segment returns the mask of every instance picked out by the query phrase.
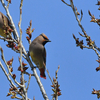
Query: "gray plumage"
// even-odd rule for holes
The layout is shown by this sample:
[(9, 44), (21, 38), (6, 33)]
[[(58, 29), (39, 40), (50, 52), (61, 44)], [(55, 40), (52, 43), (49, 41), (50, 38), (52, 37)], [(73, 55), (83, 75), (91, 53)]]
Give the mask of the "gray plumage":
[(47, 42), (51, 42), (50, 41), (44, 33), (41, 34), (36, 38), (33, 40), (29, 47), (29, 52), (33, 62), (36, 64), (40, 71), (40, 76), (44, 78), (46, 78), (46, 76), (44, 72), (45, 71), (46, 63), (46, 50), (44, 46)]

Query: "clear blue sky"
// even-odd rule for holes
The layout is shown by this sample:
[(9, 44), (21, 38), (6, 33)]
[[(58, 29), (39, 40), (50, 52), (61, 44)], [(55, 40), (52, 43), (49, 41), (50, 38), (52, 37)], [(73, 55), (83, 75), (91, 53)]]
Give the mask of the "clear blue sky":
[[(29, 48), (29, 45), (26, 39), (26, 29), (29, 25), (29, 21), (32, 20), (32, 27), (36, 29), (35, 30), (32, 37), (32, 40), (40, 34), (45, 33), (52, 42), (47, 44), (46, 43), (47, 57), (47, 62), (46, 66), (52, 78), (55, 77), (55, 72), (57, 69), (58, 65), (60, 65), (60, 69), (58, 73), (58, 82), (59, 82), (62, 95), (57, 99), (61, 100), (95, 100), (97, 99), (96, 95), (92, 95), (91, 93), (93, 88), (98, 89), (100, 89), (100, 72), (95, 72), (95, 68), (99, 66), (99, 65), (96, 61), (98, 58), (94, 51), (92, 50), (84, 49), (82, 50), (78, 47), (76, 47), (75, 42), (72, 36), (73, 33), (82, 40), (83, 39), (85, 44), (86, 44), (85, 39), (80, 36), (79, 36), (78, 32), (82, 32), (76, 21), (75, 17), (71, 8), (67, 6), (59, 0), (28, 0), (24, 0), (23, 4), (22, 13), (22, 23), (23, 39), (23, 44), (28, 52)], [(99, 16), (98, 6), (94, 5), (98, 2), (95, 0), (90, 1), (88, 0), (82, 0), (84, 1), (78, 0), (73, 0), (75, 5), (78, 9), (79, 13), (83, 9), (83, 17), (82, 22), (81, 22), (85, 30), (89, 36), (91, 36), (92, 40), (95, 40), (97, 46), (100, 46), (100, 30), (98, 25), (93, 23), (90, 23), (90, 17), (88, 13), (88, 10), (98, 18)], [(17, 54), (5, 46), (6, 42), (4, 43), (1, 39), (0, 41), (0, 45), (3, 48), (6, 60), (12, 59), (12, 55), (14, 57), (13, 68), (14, 68), (14, 72), (12, 72), (17, 74), (17, 80), (20, 81), (19, 76), (20, 72), (16, 71), (19, 66), (18, 58), (19, 54)], [(10, 100), (10, 97), (6, 97), (6, 95), (9, 90), (9, 83), (1, 69), (0, 70), (0, 81), (1, 79), (0, 85), (0, 89), (1, 91), (0, 96), (0, 100)], [(34, 77), (31, 78), (30, 86), (28, 92), (28, 97), (32, 100), (34, 95), (36, 99), (37, 100), (43, 100), (40, 90), (38, 86)], [(12, 0), (12, 4), (10, 5), (9, 10), (14, 22), (18, 32), (19, 32), (18, 26), (19, 16), (19, 6), (20, 0)], [(46, 72), (47, 79), (46, 80), (41, 78), (41, 80), (43, 84), (49, 98), (51, 100), (52, 98), (51, 94), (53, 93), (50, 86), (51, 82)], [(4, 9), (0, 2), (0, 11), (5, 14), (6, 14)], [(29, 67), (29, 73), (33, 73), (32, 72)], [(25, 77), (26, 81), (28, 78), (26, 75)], [(67, 3), (69, 3), (69, 0), (66, 0)], [(38, 74), (39, 74), (38, 68), (37, 70)], [(27, 63), (25, 60), (23, 62)]]

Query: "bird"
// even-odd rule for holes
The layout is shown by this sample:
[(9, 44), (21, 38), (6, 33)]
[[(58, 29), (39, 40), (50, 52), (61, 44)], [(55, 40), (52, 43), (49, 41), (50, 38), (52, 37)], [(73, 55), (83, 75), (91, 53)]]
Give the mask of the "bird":
[(32, 41), (29, 47), (29, 53), (32, 59), (32, 60), (39, 69), (40, 71), (40, 77), (46, 79), (45, 71), (46, 67), (46, 51), (45, 47), (44, 47), (47, 42), (51, 42), (48, 38), (43, 32), (42, 34), (41, 34)]
[[(7, 28), (14, 30), (13, 29), (13, 28), (8, 18), (1, 12), (0, 13), (0, 36), (5, 37), (3, 38), (7, 38), (7, 33), (6, 35), (5, 30), (7, 30)], [(14, 38), (16, 38), (15, 35), (14, 31), (13, 34)]]

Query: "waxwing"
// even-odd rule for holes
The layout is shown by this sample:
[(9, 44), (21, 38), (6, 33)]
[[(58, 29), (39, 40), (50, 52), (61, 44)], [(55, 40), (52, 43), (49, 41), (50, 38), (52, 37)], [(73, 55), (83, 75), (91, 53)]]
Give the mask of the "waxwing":
[(48, 38), (43, 32), (42, 34), (41, 34), (32, 41), (29, 47), (29, 52), (32, 59), (32, 60), (39, 69), (40, 71), (40, 77), (44, 78), (45, 80), (46, 78), (45, 72), (46, 64), (46, 50), (44, 46), (47, 42), (51, 42)]
[[(4, 14), (0, 12), (0, 35), (4, 37), (5, 39), (7, 37), (7, 33), (6, 35), (5, 31), (7, 28), (7, 27), (13, 30), (13, 28), (9, 20)], [(13, 33), (15, 39), (15, 35), (13, 31)]]

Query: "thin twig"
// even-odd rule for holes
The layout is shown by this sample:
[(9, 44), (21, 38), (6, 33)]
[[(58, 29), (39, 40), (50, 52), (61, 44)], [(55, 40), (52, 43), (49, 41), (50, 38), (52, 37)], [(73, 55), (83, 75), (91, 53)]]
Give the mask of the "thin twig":
[(29, 76), (28, 84), (26, 90), (28, 90), (30, 82), (31, 77), (31, 73)]
[[(9, 73), (12, 77), (13, 79), (13, 76), (10, 70), (9, 71), (9, 66), (6, 61), (4, 56), (2, 48), (0, 46), (0, 48), (2, 59), (6, 65)], [(15, 82), (18, 86), (23, 87), (23, 85), (21, 85), (16, 81), (18, 80), (14, 79)]]
[(17, 91), (19, 91), (15, 84), (13, 83), (6, 71), (4, 67), (1, 62), (0, 60), (0, 66), (8, 80), (14, 88), (15, 86), (17, 90), (16, 90), (19, 94), (20, 95), (23, 97), (25, 96), (21, 93)]
[(10, 78), (5, 69), (0, 60), (0, 64), (1, 68), (3, 71), (5, 75), (13, 87), (16, 87)]
[(9, 0), (8, 0), (7, 9), (9, 8), (9, 2), (10, 4)]
[(56, 72), (56, 80), (58, 78), (57, 74), (59, 70), (60, 66), (58, 66), (58, 68)]
[[(21, 27), (22, 15), (22, 8), (23, 0), (21, 0), (20, 7), (20, 20), (18, 26), (19, 26), (20, 36), (19, 40), (20, 44), (20, 59), (19, 62), (20, 60), (21, 70), (23, 70), (22, 59), (22, 31)], [(21, 75), (22, 79), (23, 82), (22, 82), (25, 86), (24, 82), (24, 79), (23, 72), (21, 73), (22, 77)], [(23, 89), (24, 91), (24, 86)]]
[(62, 2), (68, 6), (72, 6), (70, 5), (63, 0), (61, 0)]
[(36, 69), (33, 65), (29, 57), (29, 55), (26, 56), (28, 62), (30, 66), (33, 70), (35, 78), (40, 88), (40, 90), (42, 93), (43, 97), (45, 100), (49, 100), (49, 99), (43, 86), (38, 75), (36, 71)]
[(54, 84), (53, 80), (51, 78), (49, 73), (47, 69), (46, 70), (48, 75), (52, 83), (53, 84)]
[(55, 74), (56, 78), (56, 79), (55, 83), (54, 81), (55, 85), (54, 87), (56, 91), (55, 96), (55, 100), (58, 100), (58, 96), (57, 92), (59, 92), (57, 90), (58, 86), (57, 88), (58, 80), (57, 82), (58, 75), (57, 74), (59, 70), (60, 66), (58, 66), (58, 68)]
[[(7, 39), (3, 37), (0, 37), (0, 39), (1, 39), (8, 42), (15, 42), (15, 39)], [(17, 41), (16, 42), (17, 44)]]
[[(78, 24), (80, 27), (83, 33), (86, 34), (86, 32), (81, 24), (81, 20), (82, 20), (83, 14), (82, 10), (81, 10), (81, 18), (80, 18), (80, 21), (76, 12), (75, 7), (72, 0), (70, 0), (70, 3), (71, 5), (70, 6), (72, 9), (75, 15), (76, 19), (77, 20)], [(88, 46), (83, 46), (83, 48), (93, 49), (97, 55), (100, 58), (100, 56), (99, 53), (97, 52), (97, 50), (100, 51), (100, 48), (97, 47), (96, 45), (93, 45), (91, 47), (88, 47)], [(82, 37), (87, 37), (81, 34), (80, 34)], [(96, 50), (96, 49), (98, 49)], [(62, 0), (63, 1), (63, 0)]]
[[(22, 59), (22, 31), (21, 26), (22, 16), (22, 12), (23, 0), (21, 0), (20, 7), (20, 20), (18, 26), (19, 26), (20, 36), (19, 40), (20, 44), (20, 60), (21, 70), (23, 70)], [(22, 82), (24, 86), (23, 89), (23, 91), (25, 95), (25, 100), (27, 100), (28, 96), (27, 98), (27, 92), (25, 86), (24, 78), (24, 74), (25, 73), (21, 72)]]
[(81, 9), (81, 14), (80, 23), (82, 19), (83, 17), (83, 13)]

